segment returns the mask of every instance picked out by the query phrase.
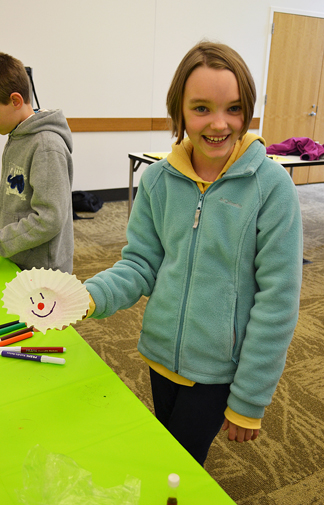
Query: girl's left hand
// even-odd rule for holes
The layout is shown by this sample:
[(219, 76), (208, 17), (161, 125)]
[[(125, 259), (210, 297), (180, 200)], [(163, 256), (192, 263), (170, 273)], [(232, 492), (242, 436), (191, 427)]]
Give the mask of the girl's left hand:
[(226, 431), (228, 428), (228, 439), (231, 441), (236, 441), (240, 443), (245, 442), (250, 440), (254, 440), (258, 437), (260, 429), (247, 429), (239, 426), (229, 421), (225, 418), (222, 428), (223, 431)]

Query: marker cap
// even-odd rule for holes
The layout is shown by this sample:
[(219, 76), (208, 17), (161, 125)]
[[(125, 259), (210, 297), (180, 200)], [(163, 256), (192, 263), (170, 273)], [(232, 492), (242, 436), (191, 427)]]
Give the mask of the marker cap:
[(65, 359), (63, 358), (58, 358), (54, 357), (46, 356), (43, 355), (41, 359), (42, 362), (47, 363), (64, 364), (65, 364)]
[(169, 487), (174, 488), (178, 487), (180, 482), (180, 476), (174, 473), (170, 473), (168, 477), (168, 483)]

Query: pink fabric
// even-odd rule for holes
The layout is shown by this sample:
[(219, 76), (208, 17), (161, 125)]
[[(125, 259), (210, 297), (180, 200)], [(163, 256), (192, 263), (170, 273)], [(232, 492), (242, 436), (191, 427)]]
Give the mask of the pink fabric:
[(324, 155), (324, 146), (320, 144), (316, 143), (312, 140), (306, 137), (301, 137), (299, 138), (291, 138), (286, 140), (281, 143), (277, 144), (273, 144), (266, 148), (267, 154), (282, 155), (300, 155), (300, 159), (305, 160), (317, 160)]

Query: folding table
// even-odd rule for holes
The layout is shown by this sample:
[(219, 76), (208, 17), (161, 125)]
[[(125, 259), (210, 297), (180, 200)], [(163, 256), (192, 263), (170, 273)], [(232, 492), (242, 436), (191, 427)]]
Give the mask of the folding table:
[[(20, 345), (37, 346), (63, 346), (67, 349), (64, 355), (65, 365), (48, 364), (0, 357), (0, 379), (1, 383), (0, 406), (1, 439), (0, 474), (0, 503), (4, 505), (19, 505), (15, 490), (22, 489), (22, 467), (28, 452), (38, 444), (50, 453), (63, 454), (73, 459), (78, 465), (91, 473), (94, 484), (106, 488), (122, 485), (128, 474), (141, 480), (141, 493), (139, 505), (166, 505), (167, 476), (172, 472), (180, 475), (179, 505), (196, 505), (200, 503), (207, 505), (229, 505), (235, 503), (196, 461), (181, 446), (71, 326), (63, 331), (49, 330), (44, 334), (39, 332), (27, 340), (21, 341)], [(14, 278), (18, 269), (11, 261), (0, 258), (0, 298), (6, 282)], [(18, 319), (17, 315), (8, 315), (0, 300), (0, 324)]]

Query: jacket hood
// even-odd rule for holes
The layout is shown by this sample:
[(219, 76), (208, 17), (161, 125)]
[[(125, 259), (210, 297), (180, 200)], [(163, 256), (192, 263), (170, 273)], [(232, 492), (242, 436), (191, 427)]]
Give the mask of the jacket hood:
[(17, 126), (18, 127), (9, 134), (9, 137), (13, 137), (18, 138), (26, 135), (30, 135), (46, 131), (55, 133), (61, 136), (67, 146), (68, 150), (72, 153), (72, 135), (65, 117), (62, 111), (58, 109), (56, 110), (44, 110), (42, 109)]

